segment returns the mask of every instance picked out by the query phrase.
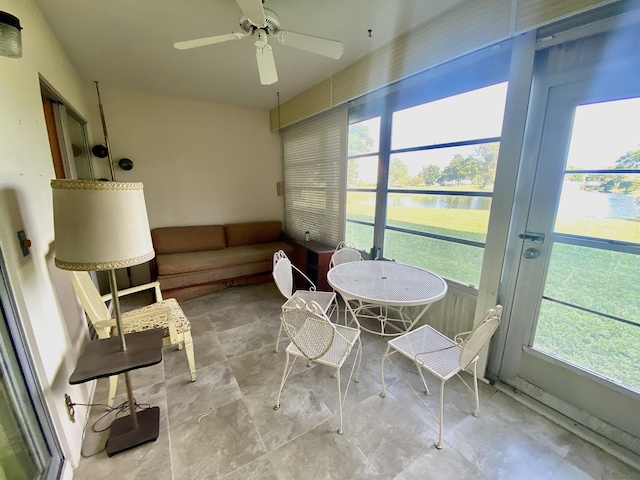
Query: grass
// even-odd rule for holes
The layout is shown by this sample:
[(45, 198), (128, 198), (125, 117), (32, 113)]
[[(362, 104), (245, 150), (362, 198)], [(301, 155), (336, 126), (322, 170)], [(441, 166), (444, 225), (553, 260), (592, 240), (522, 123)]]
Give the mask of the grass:
[[(543, 300), (533, 346), (541, 350), (592, 371), (629, 388), (640, 392), (640, 327), (634, 326)], [(545, 286), (545, 296), (640, 323), (640, 256), (598, 249), (554, 243)], [(387, 230), (385, 236), (385, 257), (429, 269), (447, 278), (466, 285), (478, 286), (484, 249)], [(387, 221), (390, 225), (443, 235), (485, 242), (489, 212), (485, 210), (418, 208), (398, 206), (389, 208)], [(620, 219), (567, 219), (559, 218), (555, 227), (556, 231), (640, 243), (640, 222)], [(349, 192), (347, 217), (373, 221), (374, 205), (359, 203), (368, 199), (359, 192)], [(347, 223), (347, 238), (362, 248), (372, 246), (372, 227)]]

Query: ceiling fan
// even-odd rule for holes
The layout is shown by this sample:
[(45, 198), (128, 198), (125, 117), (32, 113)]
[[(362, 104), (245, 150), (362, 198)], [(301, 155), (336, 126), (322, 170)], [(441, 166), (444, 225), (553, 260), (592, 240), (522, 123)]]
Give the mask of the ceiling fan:
[(256, 38), (255, 42), (257, 62), (261, 84), (268, 85), (275, 83), (278, 79), (275, 63), (271, 46), (267, 42), (267, 37), (273, 37), (282, 44), (338, 60), (343, 55), (343, 46), (341, 42), (280, 29), (280, 22), (276, 13), (262, 5), (262, 0), (235, 0), (241, 9), (240, 26), (243, 32), (236, 32), (174, 43), (174, 48), (184, 50), (234, 40), (239, 40), (251, 35)]

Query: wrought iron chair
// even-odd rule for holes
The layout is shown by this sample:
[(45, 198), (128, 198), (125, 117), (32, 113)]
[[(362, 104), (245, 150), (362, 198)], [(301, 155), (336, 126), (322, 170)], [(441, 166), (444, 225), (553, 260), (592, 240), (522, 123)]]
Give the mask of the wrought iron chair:
[[(331, 317), (336, 304), (336, 296), (334, 292), (327, 292), (317, 291), (314, 283), (302, 271), (292, 264), (284, 251), (280, 250), (273, 255), (273, 268), (272, 273), (276, 286), (288, 302), (294, 296), (308, 302), (313, 301), (317, 303), (328, 317)], [(294, 293), (294, 270), (300, 274), (306, 281), (309, 285), (309, 290), (299, 290)], [(275, 351), (278, 352), (282, 329), (282, 323), (281, 323), (276, 344)]]
[[(452, 340), (428, 325), (423, 326), (389, 341), (388, 346), (382, 360), (381, 372), (382, 386), (381, 398), (385, 398), (384, 365), (385, 359), (394, 365), (389, 358), (390, 354), (397, 352), (413, 361), (417, 368), (425, 389), (424, 394), (430, 395), (422, 370), (426, 370), (440, 380), (440, 403), (439, 414), (437, 417), (423, 400), (418, 392), (407, 382), (409, 386), (439, 425), (439, 433), (438, 440), (435, 444), (436, 448), (442, 449), (444, 388), (445, 382), (454, 376), (458, 376), (469, 390), (473, 391), (475, 396), (475, 409), (473, 414), (476, 418), (479, 413), (479, 402), (476, 367), (480, 352), (490, 340), (499, 325), (502, 312), (502, 306), (498, 305), (486, 312), (482, 320), (472, 331), (459, 333)], [(471, 388), (459, 373), (473, 365), (474, 388)]]
[[(345, 263), (357, 261), (362, 261), (363, 259), (360, 253), (356, 248), (354, 244), (350, 242), (340, 242), (337, 246), (330, 260), (329, 269), (333, 268), (338, 265)], [(345, 303), (350, 302), (355, 302), (357, 303), (354, 308), (358, 308), (362, 307), (361, 301), (341, 295)], [(344, 317), (344, 324), (347, 325), (348, 308), (345, 304)]]
[[(156, 302), (152, 304), (129, 311), (122, 314), (123, 328), (125, 334), (158, 328), (163, 328), (163, 345), (178, 345), (180, 349), (184, 348), (188, 362), (191, 381), (196, 381), (196, 372), (192, 337), (190, 332), (191, 326), (189, 321), (176, 300), (172, 298), (163, 300), (158, 281), (118, 291), (118, 297), (154, 288)], [(116, 324), (105, 302), (111, 301), (111, 294), (101, 296), (90, 277), (88, 272), (80, 271), (70, 271), (73, 288), (81, 304), (100, 339), (107, 338), (117, 335)], [(117, 376), (110, 376), (109, 381), (108, 405), (112, 407), (116, 394)]]
[[(358, 375), (361, 362), (362, 348), (360, 337), (360, 330), (345, 326), (333, 324), (326, 315), (319, 304), (313, 301), (308, 303), (300, 299), (295, 299), (291, 306), (285, 307), (281, 315), (281, 322), (291, 342), (286, 350), (286, 361), (281, 383), (278, 394), (275, 410), (280, 410), (280, 400), (284, 385), (298, 357), (306, 358), (308, 362), (313, 362), (336, 369), (333, 377), (337, 379), (339, 415), (340, 426), (337, 433), (343, 435), (342, 407), (347, 395), (350, 383), (355, 370), (354, 382), (358, 382)], [(348, 382), (343, 396), (340, 383), (340, 369), (357, 342), (358, 344), (357, 356), (352, 366)], [(290, 356), (294, 357), (290, 364)]]

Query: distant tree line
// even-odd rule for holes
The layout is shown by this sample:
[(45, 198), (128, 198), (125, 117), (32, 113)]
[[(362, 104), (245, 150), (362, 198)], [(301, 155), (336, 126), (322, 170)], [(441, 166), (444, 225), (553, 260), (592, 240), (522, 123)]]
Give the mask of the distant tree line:
[[(640, 189), (640, 175), (602, 174), (593, 174), (589, 175), (575, 174), (569, 174), (566, 179), (570, 181), (587, 182), (585, 188), (609, 193), (614, 192), (619, 192), (630, 193)], [(640, 149), (628, 152), (616, 160), (613, 165), (607, 168), (613, 170), (632, 170), (630, 169), (640, 170)], [(579, 167), (569, 166), (566, 170), (579, 170)]]

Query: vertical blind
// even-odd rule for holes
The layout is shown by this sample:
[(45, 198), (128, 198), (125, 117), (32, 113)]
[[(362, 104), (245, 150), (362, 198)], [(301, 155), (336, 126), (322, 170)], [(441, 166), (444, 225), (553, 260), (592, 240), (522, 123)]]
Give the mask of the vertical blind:
[(284, 158), (285, 231), (289, 237), (302, 241), (307, 230), (312, 240), (335, 246), (340, 240), (341, 223), (340, 208), (340, 172), (343, 153), (342, 148), (346, 127), (342, 108), (337, 108), (284, 129), (282, 135)]

